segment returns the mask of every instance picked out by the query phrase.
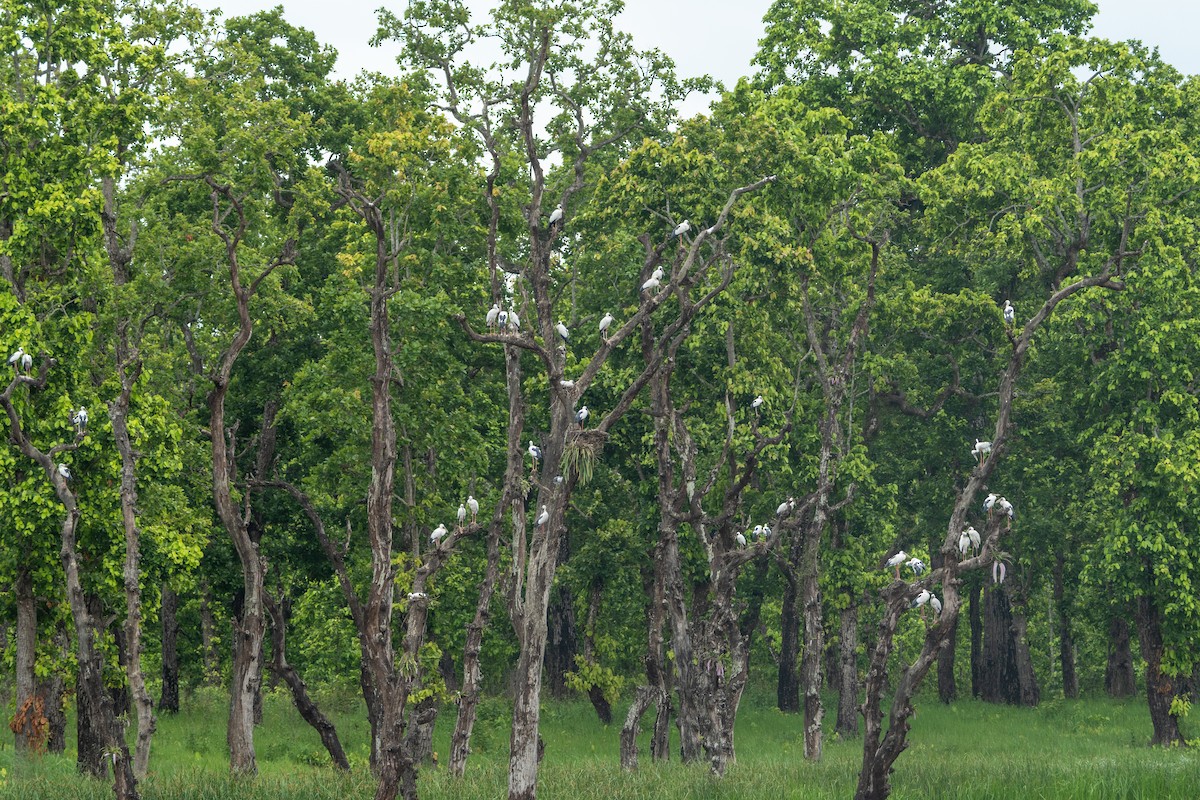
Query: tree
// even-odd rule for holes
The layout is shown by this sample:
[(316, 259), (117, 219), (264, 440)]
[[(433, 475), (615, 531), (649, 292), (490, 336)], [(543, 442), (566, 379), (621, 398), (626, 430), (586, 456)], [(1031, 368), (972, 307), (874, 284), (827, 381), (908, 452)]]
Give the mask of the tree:
[[(915, 584), (894, 583), (883, 592), (885, 609), (868, 677), (864, 757), (857, 798), (887, 797), (891, 766), (905, 746), (913, 694), (946, 641), (960, 606), (959, 575), (995, 560), (1003, 523), (994, 512), (988, 517), (981, 554), (959, 559), (957, 541), (977, 497), (1010, 444), (1015, 393), (1034, 335), (1064, 300), (1092, 296), (1096, 290), (1124, 288), (1121, 277), (1141, 267), (1154, 226), (1147, 224), (1159, 209), (1175, 205), (1182, 196), (1177, 187), (1151, 178), (1185, 156), (1171, 120), (1145, 115), (1148, 98), (1170, 90), (1172, 74), (1153, 69), (1139, 51), (1102, 42), (1076, 43), (1067, 53), (1036, 51), (1018, 57), (1010, 86), (990, 100), (983, 115), (988, 142), (962, 147), (943, 166), (923, 177), (922, 189), (931, 225), (953, 225), (963, 234), (947, 241), (966, 243), (992, 258), (981, 265), (978, 277), (1011, 285), (1020, 311), (1017, 322), (1004, 331), (1012, 349), (999, 380), (991, 453), (977, 465), (957, 495), (941, 549), (943, 565)], [(888, 658), (898, 619), (917, 588), (942, 584), (943, 612), (927, 631), (921, 651), (897, 681), (886, 735), (882, 728), (881, 699)], [(973, 189), (986, 174), (989, 190), (981, 195)], [(1088, 69), (1086, 78), (1076, 78), (1073, 69)]]

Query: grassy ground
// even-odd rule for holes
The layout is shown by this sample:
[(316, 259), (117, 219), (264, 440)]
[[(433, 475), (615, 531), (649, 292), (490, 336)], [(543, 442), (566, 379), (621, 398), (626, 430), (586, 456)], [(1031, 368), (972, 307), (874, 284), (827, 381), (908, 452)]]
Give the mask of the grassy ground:
[[(908, 748), (893, 775), (894, 797), (969, 800), (1133, 798), (1191, 800), (1200, 796), (1200, 753), (1189, 750), (1166, 751), (1147, 747), (1149, 725), (1144, 701), (1050, 701), (1033, 710), (998, 707), (966, 700), (946, 708), (931, 698), (920, 705)], [(799, 719), (773, 711), (766, 695), (745, 700), (736, 735), (738, 761), (723, 780), (713, 780), (702, 766), (650, 763), (645, 757), (637, 774), (622, 773), (617, 766), (617, 727), (601, 727), (587, 703), (550, 703), (544, 707), (542, 732), (547, 743), (538, 796), (574, 800), (647, 800), (795, 798), (847, 798), (853, 795), (862, 741), (828, 741), (823, 762), (804, 763)], [(318, 739), (291, 708), (285, 695), (269, 695), (257, 742), (261, 776), (252, 780), (231, 780), (226, 773), (223, 697), (215, 694), (196, 697), (179, 716), (161, 718), (152, 753), (151, 774), (141, 787), (146, 800), (255, 800), (352, 800), (371, 797), (372, 783), (366, 769), (367, 724), (352, 699), (331, 698), (327, 703), (356, 769), (342, 777), (329, 768)], [(440, 767), (423, 770), (421, 796), (428, 799), (492, 800), (505, 794), (508, 713), (502, 700), (484, 704), (466, 782), (451, 781)], [(0, 798), (43, 800), (89, 800), (110, 797), (107, 785), (77, 777), (73, 755), (16, 760), (8, 737), (0, 753)], [(454, 713), (449, 708), (440, 719), (434, 748), (444, 757)]]

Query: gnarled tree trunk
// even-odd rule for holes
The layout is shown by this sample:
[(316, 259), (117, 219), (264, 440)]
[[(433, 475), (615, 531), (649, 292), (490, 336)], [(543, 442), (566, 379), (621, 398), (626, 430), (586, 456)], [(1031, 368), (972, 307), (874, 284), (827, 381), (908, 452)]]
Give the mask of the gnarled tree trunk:
[(841, 610), (839, 630), (839, 668), (837, 672), (837, 688), (839, 696), (836, 725), (835, 729), (838, 735), (844, 738), (855, 738), (858, 734), (859, 701), (858, 658), (858, 605), (852, 602), (847, 608)]

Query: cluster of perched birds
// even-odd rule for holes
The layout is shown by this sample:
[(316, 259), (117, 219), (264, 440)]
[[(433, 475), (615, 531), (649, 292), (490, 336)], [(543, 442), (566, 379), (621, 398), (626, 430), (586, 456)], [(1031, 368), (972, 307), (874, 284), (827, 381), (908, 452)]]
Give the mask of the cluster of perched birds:
[[(477, 521), (479, 509), (479, 502), (470, 494), (465, 502), (459, 505), (456, 516), (459, 530), (463, 530), (469, 511), (472, 523)], [(445, 524), (439, 524), (432, 532), (430, 536), (431, 544), (436, 547), (449, 532)]]
[[(904, 550), (900, 550), (885, 561), (886, 568), (894, 568), (896, 579), (901, 580), (900, 570), (902, 565), (911, 569), (915, 577), (920, 577), (927, 569), (925, 563), (918, 558), (909, 556)], [(983, 502), (984, 514), (990, 516), (994, 511), (1007, 515), (1010, 521), (1015, 518), (1015, 511), (1010, 501), (995, 493), (990, 493)], [(973, 526), (969, 525), (961, 532), (958, 542), (958, 547), (961, 555), (965, 556), (969, 550), (977, 554), (981, 546), (981, 535)], [(928, 603), (940, 615), (942, 605), (939, 599), (926, 589), (922, 589), (910, 603), (910, 608), (919, 608)], [(1008, 568), (1001, 559), (996, 559), (993, 563), (993, 582), (1003, 584)]]
[[(32, 355), (23, 350), (23, 346), (19, 346), (7, 359), (7, 363), (19, 372), (29, 373), (32, 368), (33, 359)], [(87, 425), (89, 414), (84, 406), (70, 413), (70, 421), (79, 433), (83, 433)], [(67, 464), (61, 462), (55, 466), (55, 471), (65, 480), (71, 480), (72, 474)]]
[(27, 373), (31, 370), (33, 361), (32, 355), (24, 351), (22, 347), (18, 347), (16, 351), (9, 356), (8, 362), (15, 370), (19, 370)]

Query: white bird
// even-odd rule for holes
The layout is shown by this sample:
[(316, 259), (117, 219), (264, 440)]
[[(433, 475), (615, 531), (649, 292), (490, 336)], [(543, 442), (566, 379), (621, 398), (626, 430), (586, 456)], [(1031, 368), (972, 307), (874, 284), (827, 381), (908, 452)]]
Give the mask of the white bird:
[(942, 608), (942, 603), (936, 596), (931, 594), (929, 601), (930, 606), (934, 609), (935, 614), (940, 615)]
[(998, 498), (998, 495), (994, 493), (990, 493), (985, 499), (983, 503), (984, 513), (989, 515)]
[(550, 515), (547, 509), (547, 506), (543, 504), (540, 513), (535, 521), (535, 526), (539, 527), (544, 525), (549, 521)]
[(761, 534), (763, 539), (769, 539), (772, 535), (772, 530), (769, 525), (764, 525)]
[(1006, 299), (1003, 311), (1005, 321), (1008, 325), (1012, 325), (1015, 321), (1015, 310), (1010, 301)]
[(460, 503), (457, 513), (457, 518), (460, 528), (462, 527), (465, 521), (467, 514), (467, 510), (465, 504)]
[(559, 336), (565, 341), (569, 340), (570, 332), (562, 321), (560, 321), (555, 324), (555, 329)]
[(510, 311), (508, 314), (508, 325), (515, 331), (520, 331), (520, 319), (515, 311)]
[(563, 379), (559, 381), (561, 387), (566, 388), (573, 388), (576, 383), (572, 380)]
[(686, 218), (673, 229), (672, 237), (678, 237), (689, 231), (691, 227), (689, 222)]
[(556, 206), (549, 216), (549, 225), (552, 226), (561, 221), (564, 213), (561, 204)]
[(411, 602), (423, 600), (428, 599), (428, 594), (421, 592), (411, 592), (407, 594), (407, 599)]
[(763, 527), (761, 524), (755, 526), (752, 532), (752, 538), (757, 539), (762, 538), (763, 534)]
[(32, 356), (28, 353), (24, 353), (21, 358), (21, 362), (23, 370), (27, 373), (31, 370), (33, 360)]
[(964, 532), (968, 537), (972, 548), (977, 551), (980, 547), (981, 537), (978, 531), (973, 526), (969, 526)]
[(614, 320), (612, 313), (606, 313), (599, 323), (599, 330), (603, 338), (607, 341), (607, 331)]
[(714, 235), (717, 229), (717, 224), (715, 224), (704, 231), (704, 233), (709, 236)]
[(996, 505), (1002, 513), (1006, 513), (1010, 520), (1014, 520), (1015, 512), (1013, 506), (1005, 497), (1001, 497), (997, 500)]
[(909, 557), (907, 553), (901, 550), (886, 561), (886, 566), (895, 568), (897, 580), (899, 578), (899, 568)]
[(661, 284), (660, 279), (652, 276), (643, 283), (640, 290), (644, 292), (650, 290), (657, 289)]
[(575, 416), (576, 422), (581, 425), (584, 423), (590, 414), (588, 407), (585, 405), (580, 407)]
[(479, 510), (479, 502), (470, 494), (467, 501), (468, 510), (469, 509), (472, 516), (473, 523), (477, 518)]
[(757, 395), (751, 404), (751, 408), (756, 410), (762, 406), (764, 402), (764, 399), (762, 395)]
[(905, 565), (913, 571), (915, 575), (919, 576), (926, 571), (926, 566), (923, 561), (915, 557), (906, 560)]
[(22, 359), (25, 355), (24, 351), (22, 347), (19, 347), (8, 359), (8, 364), (12, 365), (15, 369), (19, 369), (21, 364)]
[(735, 536), (736, 541), (741, 548), (747, 546), (747, 541), (745, 535), (739, 531)]
[(57, 467), (57, 471), (60, 476), (66, 480), (71, 480), (71, 473), (67, 465), (60, 463)]
[(448, 532), (444, 524), (439, 524), (432, 532), (430, 536), (431, 543), (436, 547), (447, 534)]
[(71, 423), (81, 432), (86, 426), (89, 418), (86, 408), (82, 407), (71, 415)]
[(972, 450), (972, 451), (978, 461), (982, 462), (986, 456), (990, 455), (992, 448), (992, 443), (989, 441), (981, 441), (976, 438), (975, 445)]
[(914, 609), (922, 606), (929, 601), (933, 594), (926, 589), (922, 589), (910, 603), (910, 608)]
[(664, 276), (664, 271), (661, 266), (656, 268), (652, 273), (652, 277), (656, 279), (661, 281)]
[(564, 479), (562, 475), (557, 475), (554, 479), (554, 483), (557, 485), (561, 485), (562, 484)]
[(494, 303), (491, 308), (487, 313), (485, 321), (488, 328), (491, 328), (496, 326), (498, 318), (500, 314), (500, 308), (498, 303)]
[(507, 311), (502, 310), (498, 312), (497, 320), (499, 331), (506, 331), (507, 328), (509, 315)]

